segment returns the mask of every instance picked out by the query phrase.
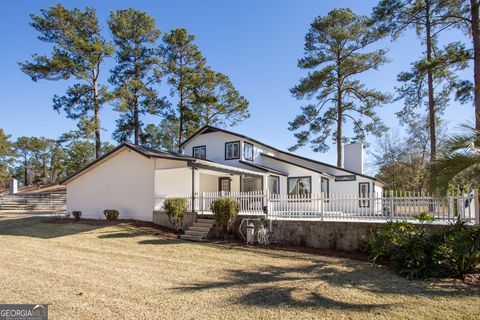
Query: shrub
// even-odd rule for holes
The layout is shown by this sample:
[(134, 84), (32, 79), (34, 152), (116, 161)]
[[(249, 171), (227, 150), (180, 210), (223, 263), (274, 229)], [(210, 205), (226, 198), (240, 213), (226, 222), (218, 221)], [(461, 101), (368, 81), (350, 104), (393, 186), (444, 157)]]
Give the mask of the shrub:
[(164, 208), (166, 209), (170, 224), (174, 229), (178, 231), (182, 229), (184, 216), (186, 215), (187, 211), (187, 200), (184, 198), (170, 198), (165, 200), (164, 204)]
[[(390, 259), (398, 273), (410, 279), (449, 275), (458, 276), (464, 276), (469, 273), (475, 272), (480, 266), (480, 226), (470, 227), (464, 221), (460, 221), (447, 227), (440, 233), (429, 236), (424, 227), (418, 226), (405, 222), (390, 222), (383, 225), (375, 232), (370, 232), (364, 243), (364, 248), (369, 254), (374, 263), (378, 258)], [(421, 221), (429, 221), (428, 214), (421, 214)]]
[(468, 227), (465, 222), (460, 221), (455, 224), (446, 227), (442, 235), (442, 242), (439, 248), (442, 261), (444, 265), (453, 276), (463, 276), (474, 271), (480, 264), (480, 226)]
[(239, 210), (239, 204), (236, 200), (232, 199), (224, 198), (219, 198), (212, 202), (211, 209), (214, 214), (217, 226), (218, 226), (224, 238), (225, 238), (227, 234), (234, 222), (238, 214)]
[(388, 222), (384, 224), (374, 232), (372, 231), (368, 234), (363, 245), (364, 249), (369, 255), (370, 259), (375, 262), (378, 258), (388, 259), (392, 254), (398, 245), (401, 239), (414, 231), (414, 224), (404, 221), (399, 222)]
[(107, 209), (103, 211), (103, 212), (107, 220), (117, 220), (119, 215), (119, 211), (117, 210), (111, 209)]
[(434, 237), (429, 236), (425, 229), (420, 229), (419, 231), (413, 232), (407, 236), (400, 239), (398, 245), (393, 253), (391, 258), (398, 273), (410, 279), (427, 278), (425, 277), (437, 276), (441, 274), (441, 269), (438, 257), (438, 243)]
[(82, 217), (82, 212), (80, 211), (72, 211), (72, 216), (74, 217), (75, 221), (80, 221), (81, 215)]
[(415, 216), (415, 217), (418, 221), (422, 223), (427, 222), (431, 223), (435, 221), (435, 218), (427, 212), (423, 212)]

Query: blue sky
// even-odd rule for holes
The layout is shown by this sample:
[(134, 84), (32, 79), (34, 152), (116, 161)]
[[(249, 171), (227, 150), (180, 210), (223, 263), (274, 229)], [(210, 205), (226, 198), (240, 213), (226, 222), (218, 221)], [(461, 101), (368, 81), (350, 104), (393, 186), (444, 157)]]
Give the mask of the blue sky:
[[(326, 14), (335, 7), (348, 7), (358, 14), (369, 14), (377, 1), (333, 0), (299, 0), (295, 1), (265, 0), (223, 1), (219, 0), (189, 1), (104, 1), (89, 1), (61, 2), (71, 8), (73, 3), (80, 8), (91, 6), (96, 8), (98, 16), (104, 27), (105, 36), (110, 37), (105, 22), (111, 10), (133, 7), (147, 12), (154, 17), (162, 32), (175, 28), (183, 27), (196, 36), (196, 42), (212, 68), (228, 75), (238, 90), (249, 100), (251, 117), (232, 129), (285, 150), (296, 142), (288, 128), (288, 122), (294, 118), (303, 103), (290, 96), (289, 90), (306, 72), (297, 68), (297, 59), (302, 56), (305, 35), (314, 17)], [(3, 48), (0, 61), (0, 93), (2, 98), (0, 104), (0, 127), (15, 138), (21, 136), (41, 136), (56, 138), (65, 132), (75, 128), (75, 122), (66, 118), (52, 109), (52, 97), (56, 94), (62, 95), (69, 83), (45, 81), (33, 82), (19, 70), (17, 62), (27, 60), (34, 53), (44, 54), (49, 52), (49, 45), (40, 42), (34, 29), (29, 26), (29, 13), (38, 13), (39, 9), (55, 5), (58, 1), (32, 1), (9, 1), (4, 3), (0, 12)], [(388, 92), (393, 92), (398, 72), (408, 69), (411, 62), (419, 58), (422, 49), (413, 29), (393, 43), (386, 38), (371, 48), (383, 47), (389, 49), (388, 57), (392, 60), (379, 70), (366, 73), (359, 78), (369, 87)], [(473, 105), (460, 105), (453, 101), (443, 117), (453, 131), (459, 123), (473, 119)], [(103, 139), (114, 142), (111, 137), (117, 116), (110, 105), (105, 105), (102, 114)], [(394, 128), (399, 126), (395, 114), (401, 107), (401, 103), (393, 103), (380, 109), (379, 114), (388, 126)], [(299, 154), (332, 163), (337, 162), (333, 144), (331, 150), (325, 153), (315, 153), (308, 147), (298, 150)], [(450, 32), (444, 37), (444, 41), (456, 41), (465, 37), (457, 32)], [(105, 78), (113, 64), (113, 58), (103, 68)], [(164, 84), (160, 91), (166, 93)], [(152, 117), (151, 122), (159, 121)]]

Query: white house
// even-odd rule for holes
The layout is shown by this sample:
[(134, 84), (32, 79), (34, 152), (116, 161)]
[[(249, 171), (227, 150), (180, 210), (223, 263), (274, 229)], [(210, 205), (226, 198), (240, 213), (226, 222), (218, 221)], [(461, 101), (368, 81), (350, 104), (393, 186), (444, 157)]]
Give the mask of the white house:
[[(124, 143), (63, 181), (67, 188), (67, 211), (81, 210), (85, 218), (103, 218), (103, 209), (119, 209), (122, 218), (152, 221), (153, 212), (161, 210), (164, 198), (170, 196), (188, 196), (193, 210), (205, 210), (205, 201), (218, 196), (218, 192), (229, 193), (241, 192), (254, 195), (265, 190), (270, 194), (283, 194), (293, 197), (307, 197), (311, 194), (320, 194), (327, 199), (333, 193), (365, 195), (382, 192), (382, 182), (363, 173), (363, 149), (361, 145), (346, 145), (344, 156), (345, 169), (280, 150), (244, 135), (211, 126), (204, 126), (182, 143), (183, 154), (157, 150), (150, 148)], [(242, 211), (247, 214), (252, 203)]]

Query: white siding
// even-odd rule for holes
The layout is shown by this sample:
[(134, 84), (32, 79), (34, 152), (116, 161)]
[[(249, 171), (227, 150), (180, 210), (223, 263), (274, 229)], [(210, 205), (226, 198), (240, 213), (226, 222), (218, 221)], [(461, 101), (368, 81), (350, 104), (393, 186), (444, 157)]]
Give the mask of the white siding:
[[(209, 160), (228, 165), (237, 166), (239, 165), (239, 160), (245, 161), (243, 152), (244, 140), (254, 145), (254, 162), (259, 163), (260, 161), (260, 152), (265, 152), (263, 148), (257, 144), (234, 135), (229, 134), (222, 132), (211, 132), (211, 133), (199, 135), (183, 146), (184, 152), (186, 155), (193, 156), (193, 147), (206, 145), (206, 158)], [(225, 160), (225, 142), (240, 141), (240, 159)], [(244, 167), (248, 169), (253, 169), (250, 167)]]
[(204, 174), (200, 173), (200, 192), (216, 192), (219, 190), (218, 185), (218, 181), (219, 177), (214, 175)]
[[(207, 159), (217, 162), (225, 164), (253, 170), (252, 168), (235, 160), (225, 160), (225, 142), (234, 141), (241, 141), (241, 158), (243, 161), (243, 142), (248, 141), (254, 145), (254, 163), (262, 164), (268, 167), (287, 173), (289, 177), (308, 176), (312, 176), (312, 193), (320, 193), (320, 180), (322, 176), (326, 177), (330, 179), (330, 193), (339, 193), (358, 194), (358, 182), (371, 182), (370, 190), (373, 192), (382, 192), (380, 184), (369, 178), (357, 175), (355, 181), (335, 182), (332, 176), (351, 175), (353, 174), (335, 166), (325, 165), (279, 152), (270, 148), (247, 139), (241, 138), (235, 135), (222, 132), (209, 132), (211, 133), (201, 134), (195, 137), (184, 146), (185, 155), (192, 155), (192, 147), (197, 146), (205, 145), (206, 149)], [(261, 153), (267, 154), (276, 158), (300, 165), (301, 166), (309, 167), (317, 171), (323, 172), (327, 175), (325, 175), (296, 166), (282, 161), (269, 158), (261, 155)], [(287, 193), (287, 178), (280, 176), (280, 193)]]
[(85, 173), (80, 175), (73, 180), (67, 183), (67, 211), (71, 211), (78, 210), (82, 211), (82, 217), (97, 219), (104, 219), (103, 210), (108, 209), (115, 209), (119, 211), (121, 219), (135, 219), (148, 221), (152, 221), (154, 178), (153, 180), (154, 164), (154, 160), (146, 158), (138, 153), (127, 149), (122, 151)]

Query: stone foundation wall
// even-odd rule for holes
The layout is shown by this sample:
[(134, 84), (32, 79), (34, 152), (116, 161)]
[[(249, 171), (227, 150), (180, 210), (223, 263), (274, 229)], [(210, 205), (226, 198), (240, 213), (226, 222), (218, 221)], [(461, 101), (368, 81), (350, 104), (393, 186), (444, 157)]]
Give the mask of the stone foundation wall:
[[(301, 246), (303, 247), (324, 248), (346, 250), (356, 250), (360, 249), (363, 237), (368, 234), (370, 230), (376, 230), (383, 224), (379, 223), (355, 222), (296, 221), (288, 220), (273, 220), (272, 225), (273, 232), (279, 239), (281, 245)], [(433, 233), (440, 231), (443, 225), (425, 225), (428, 232)], [(268, 228), (268, 223), (265, 224)]]
[[(170, 228), (171, 227), (168, 216), (166, 212), (154, 211), (153, 214), (153, 223)], [(188, 212), (185, 216), (183, 222), (183, 228), (184, 230), (193, 224), (196, 220), (196, 214), (191, 212)]]

